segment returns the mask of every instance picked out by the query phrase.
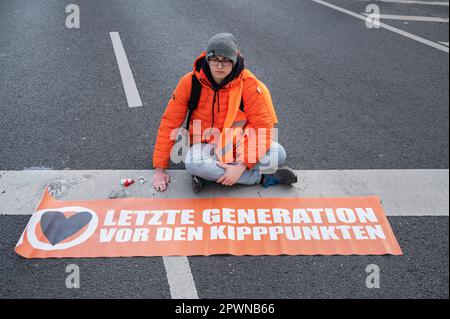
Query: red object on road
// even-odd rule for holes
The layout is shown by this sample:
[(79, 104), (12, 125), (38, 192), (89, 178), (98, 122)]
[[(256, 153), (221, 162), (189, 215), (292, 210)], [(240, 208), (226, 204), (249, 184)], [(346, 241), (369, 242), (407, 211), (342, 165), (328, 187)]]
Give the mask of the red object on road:
[(127, 187), (134, 183), (135, 181), (132, 179), (126, 178), (121, 180), (121, 184), (126, 187)]

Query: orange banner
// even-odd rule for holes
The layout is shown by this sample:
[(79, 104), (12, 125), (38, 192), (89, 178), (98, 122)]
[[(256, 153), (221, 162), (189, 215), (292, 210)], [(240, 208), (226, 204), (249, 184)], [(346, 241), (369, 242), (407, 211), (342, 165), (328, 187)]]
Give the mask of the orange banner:
[(384, 213), (378, 197), (320, 198), (224, 198), (178, 199), (130, 198), (82, 201), (58, 201), (51, 197), (46, 189), (43, 197), (17, 244), (15, 250), (19, 255), (28, 258), (95, 257), (133, 256), (206, 255), (221, 254), (244, 255), (376, 255), (385, 254), (402, 255), (401, 250)]

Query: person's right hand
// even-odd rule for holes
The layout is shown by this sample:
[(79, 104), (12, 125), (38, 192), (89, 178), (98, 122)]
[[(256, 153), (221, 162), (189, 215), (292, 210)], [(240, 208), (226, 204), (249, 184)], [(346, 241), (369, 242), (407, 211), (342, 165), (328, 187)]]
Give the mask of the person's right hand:
[(158, 191), (165, 191), (167, 188), (170, 182), (170, 176), (162, 169), (156, 168), (152, 180), (154, 189)]

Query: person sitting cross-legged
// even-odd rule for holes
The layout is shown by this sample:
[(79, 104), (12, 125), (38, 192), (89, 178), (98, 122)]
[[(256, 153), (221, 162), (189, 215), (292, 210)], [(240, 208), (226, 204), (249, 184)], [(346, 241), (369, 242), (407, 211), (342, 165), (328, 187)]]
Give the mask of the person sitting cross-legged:
[[(278, 184), (292, 184), (297, 182), (297, 174), (290, 168), (282, 165), (286, 159), (286, 152), (283, 146), (273, 141), (273, 130), (277, 120), (268, 89), (244, 65), (244, 58), (238, 49), (235, 37), (229, 33), (218, 33), (210, 39), (206, 50), (195, 60), (193, 70), (181, 78), (161, 119), (153, 155), (153, 165), (155, 172), (153, 179), (153, 187), (159, 191), (166, 191), (171, 178), (166, 171), (169, 165), (170, 155), (175, 142), (171, 137), (172, 132), (187, 123), (189, 129), (190, 145), (184, 160), (186, 169), (192, 176), (192, 187), (194, 192), (200, 191), (206, 182), (214, 182), (229, 186), (237, 184), (252, 185), (261, 184), (265, 187)], [(199, 89), (195, 109), (190, 110), (194, 85), (198, 85)], [(196, 133), (192, 124), (195, 120), (199, 123), (200, 134)], [(237, 135), (234, 131), (246, 132), (241, 140), (232, 137)], [(218, 134), (203, 134), (213, 131)]]

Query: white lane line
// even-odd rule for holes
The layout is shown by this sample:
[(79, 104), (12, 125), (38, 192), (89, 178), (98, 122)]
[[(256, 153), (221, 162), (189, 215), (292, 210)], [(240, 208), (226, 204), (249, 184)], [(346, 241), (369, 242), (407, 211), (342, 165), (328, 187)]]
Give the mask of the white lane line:
[[(383, 14), (375, 15), (382, 20), (396, 20), (411, 21), (432, 22), (436, 22), (449, 23), (449, 19), (440, 18), (436, 17), (416, 16), (397, 15)], [(362, 13), (363, 15), (367, 16), (371, 15), (368, 13)]]
[(127, 100), (128, 106), (131, 107), (138, 107), (142, 106), (142, 102), (137, 88), (135, 82), (129, 63), (118, 32), (110, 32), (110, 35), (114, 50), (118, 65), (124, 88)]
[(449, 42), (444, 42), (440, 41), (438, 42), (448, 47), (449, 46)]
[(199, 299), (197, 291), (187, 257), (170, 256), (168, 257), (163, 257), (165, 267), (171, 295), (172, 299)]
[(449, 2), (433, 1), (422, 1), (402, 0), (366, 0), (364, 1), (371, 2), (382, 2), (389, 3), (408, 4), (421, 4), (426, 5), (445, 6), (449, 6)]
[[(386, 216), (449, 216), (449, 169), (428, 169), (409, 170), (296, 170), (300, 181), (291, 188), (277, 186), (265, 189), (260, 186), (250, 187), (238, 186), (227, 189), (224, 194), (224, 188), (218, 185), (210, 185), (207, 194), (192, 194), (190, 175), (184, 170), (169, 170), (172, 183), (168, 190), (162, 193), (154, 191), (150, 184), (154, 171), (150, 170), (56, 170), (0, 171), (0, 214), (32, 214), (42, 196), (45, 185), (49, 185), (54, 197), (61, 200), (80, 200), (103, 199), (113, 197), (171, 198), (234, 197), (334, 197), (365, 196), (375, 195), (380, 197)], [(148, 180), (144, 185), (136, 183), (126, 188), (120, 185), (120, 180), (127, 177), (134, 178), (142, 176)]]
[[(397, 28), (388, 25), (382, 22), (378, 22), (380, 27), (398, 34), (409, 38), (437, 49), (445, 52), (449, 53), (449, 48), (432, 41), (426, 39), (415, 35)], [(325, 6), (349, 15), (362, 20), (365, 21), (367, 20), (367, 17), (332, 4), (326, 2), (321, 0), (312, 0), (312, 1)]]

